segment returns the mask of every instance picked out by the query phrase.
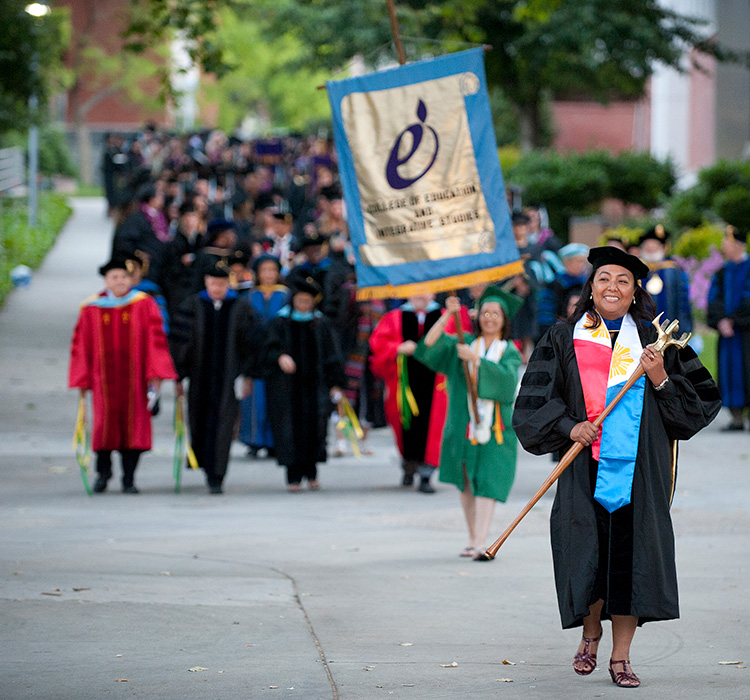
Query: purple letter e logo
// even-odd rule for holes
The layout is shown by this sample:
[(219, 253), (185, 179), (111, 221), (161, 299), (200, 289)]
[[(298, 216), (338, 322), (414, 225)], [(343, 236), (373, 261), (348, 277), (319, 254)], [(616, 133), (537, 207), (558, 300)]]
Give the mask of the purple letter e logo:
[[(439, 145), (438, 137), (434, 129), (423, 124), (427, 117), (427, 109), (421, 98), (418, 103), (417, 116), (420, 121), (409, 126), (400, 133), (391, 150), (386, 169), (386, 178), (391, 187), (399, 190), (407, 188), (426, 174), (434, 163), (438, 153)], [(403, 179), (398, 172), (398, 168), (408, 162), (416, 152), (421, 143), (425, 128), (432, 132), (435, 142), (433, 155), (429, 163), (423, 171), (415, 177), (410, 179)], [(402, 140), (406, 133), (410, 133), (412, 137), (412, 146), (408, 154), (404, 158), (399, 158), (399, 150)]]

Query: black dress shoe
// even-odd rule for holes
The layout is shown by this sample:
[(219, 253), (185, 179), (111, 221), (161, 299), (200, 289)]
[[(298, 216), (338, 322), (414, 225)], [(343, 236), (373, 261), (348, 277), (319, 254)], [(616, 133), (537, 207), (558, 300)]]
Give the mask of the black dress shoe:
[(410, 474), (405, 474), (403, 477), (402, 481), (402, 485), (405, 486), (412, 486), (414, 483), (414, 476)]
[(129, 485), (131, 486), (123, 486), (122, 491), (123, 493), (130, 494), (139, 494), (139, 490), (133, 485)]
[(418, 491), (422, 493), (432, 494), (435, 493), (434, 487), (430, 484), (429, 479), (422, 479), (418, 488)]
[(108, 478), (101, 476), (99, 476), (96, 481), (93, 490), (96, 493), (102, 493), (107, 490)]
[(223, 494), (223, 490), (221, 485), (217, 484), (213, 484), (215, 485), (209, 485), (209, 493), (214, 495)]
[(726, 432), (743, 431), (745, 426), (742, 424), (731, 423), (723, 427), (719, 430), (722, 432)]

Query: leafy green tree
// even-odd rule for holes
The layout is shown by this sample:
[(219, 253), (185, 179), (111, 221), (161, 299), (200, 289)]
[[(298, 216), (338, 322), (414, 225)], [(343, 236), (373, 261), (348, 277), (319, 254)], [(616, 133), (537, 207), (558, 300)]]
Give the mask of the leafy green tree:
[[(722, 60), (747, 60), (747, 56), (730, 52), (703, 35), (700, 21), (662, 6), (657, 0), (446, 0), (436, 3), (423, 0), (399, 0), (397, 10), (402, 34), (422, 41), (406, 41), (409, 59), (455, 50), (467, 44), (492, 44), (485, 61), (489, 87), (500, 87), (518, 114), (521, 145), (528, 150), (542, 143), (544, 102), (556, 96), (576, 96), (601, 100), (642, 95), (657, 63), (680, 68), (685, 52), (694, 49)], [(132, 48), (140, 50), (152, 44), (153, 38), (181, 31), (188, 41), (193, 58), (206, 69), (220, 76), (231, 67), (216, 39), (218, 9), (254, 6), (272, 20), (275, 36), (295, 35), (307, 50), (297, 63), (334, 71), (343, 68), (354, 55), (363, 55), (371, 66), (378, 67), (389, 47), (391, 31), (385, 0), (136, 0), (130, 1), (142, 9), (141, 19), (131, 25)]]
[[(29, 107), (29, 99), (33, 94), (38, 100), (39, 106), (43, 107), (51, 93), (60, 89), (65, 80), (65, 73), (62, 67), (62, 55), (69, 39), (69, 15), (66, 9), (56, 9), (44, 18), (34, 18), (24, 10), (29, 0), (6, 0), (3, 6), (3, 21), (0, 25), (0, 133), (13, 129), (21, 129), (27, 127), (32, 117)], [(44, 113), (41, 108), (37, 114)]]
[(325, 72), (313, 70), (299, 63), (304, 50), (298, 38), (291, 33), (275, 36), (270, 34), (261, 13), (246, 7), (220, 10), (216, 42), (223, 55), (235, 68), (205, 87), (206, 97), (219, 106), (218, 126), (231, 133), (250, 114), (264, 115), (268, 128), (275, 130), (282, 128), (294, 131), (305, 131), (330, 117), (326, 91), (317, 89), (329, 77)]
[(693, 228), (699, 226), (704, 220), (720, 219), (745, 231), (750, 230), (750, 162), (721, 160), (699, 172), (697, 184), (675, 196), (669, 203), (667, 214), (668, 220), (677, 228)]
[(160, 37), (154, 37), (148, 50), (140, 53), (123, 51), (123, 40), (117, 32), (111, 33), (111, 24), (123, 32), (139, 17), (142, 10), (127, 4), (113, 14), (111, 5), (92, 0), (84, 0), (82, 4), (85, 22), (75, 34), (68, 50), (68, 63), (70, 67), (70, 84), (68, 100), (77, 136), (82, 181), (87, 184), (93, 184), (93, 159), (87, 117), (91, 110), (110, 96), (117, 94), (149, 111), (164, 110), (164, 94), (159, 91), (161, 72), (170, 68), (169, 44)]
[(678, 67), (685, 51), (694, 48), (721, 59), (739, 58), (717, 46), (700, 34), (700, 22), (662, 7), (657, 0), (577, 0), (573, 2), (558, 0), (448, 0), (440, 4), (444, 24), (439, 36), (493, 45), (485, 58), (488, 84), (501, 86), (519, 112), (521, 145), (527, 149), (540, 145), (541, 115), (545, 99), (560, 96), (578, 96), (606, 101), (614, 97), (636, 97), (642, 95), (657, 63)]
[[(484, 56), (489, 87), (500, 87), (518, 112), (521, 146), (531, 148), (543, 144), (544, 106), (550, 98), (563, 95), (591, 98), (605, 101), (614, 97), (636, 97), (642, 95), (657, 63), (678, 67), (686, 51), (695, 48), (721, 60), (741, 58), (719, 47), (700, 33), (701, 22), (663, 7), (655, 0), (495, 0), (448, 0), (433, 4), (423, 0), (401, 0), (397, 7), (403, 33), (447, 42), (440, 52), (459, 48), (463, 42), (493, 46)], [(355, 53), (366, 54), (388, 40), (388, 25), (383, 0), (360, 0), (356, 3), (339, 0), (285, 0), (277, 11), (278, 24), (299, 27), (300, 37), (309, 44), (312, 60), (329, 69), (342, 64)], [(436, 50), (432, 44), (422, 44), (422, 51)]]

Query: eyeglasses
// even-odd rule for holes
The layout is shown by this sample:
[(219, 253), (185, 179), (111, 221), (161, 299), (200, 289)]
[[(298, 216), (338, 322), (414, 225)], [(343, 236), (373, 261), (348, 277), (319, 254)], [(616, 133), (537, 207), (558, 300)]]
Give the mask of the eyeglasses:
[(481, 317), (487, 319), (498, 320), (502, 318), (502, 314), (499, 312), (482, 312)]

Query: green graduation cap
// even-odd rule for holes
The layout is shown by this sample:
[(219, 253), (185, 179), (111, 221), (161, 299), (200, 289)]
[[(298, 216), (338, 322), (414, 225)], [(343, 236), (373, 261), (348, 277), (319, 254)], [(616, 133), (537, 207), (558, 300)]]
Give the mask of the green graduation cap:
[(510, 292), (505, 291), (498, 287), (494, 286), (489, 286), (481, 295), (475, 304), (475, 308), (478, 312), (484, 303), (491, 302), (495, 302), (499, 303), (508, 321), (512, 320), (515, 315), (517, 314), (524, 302), (522, 298)]

